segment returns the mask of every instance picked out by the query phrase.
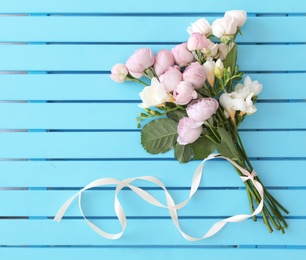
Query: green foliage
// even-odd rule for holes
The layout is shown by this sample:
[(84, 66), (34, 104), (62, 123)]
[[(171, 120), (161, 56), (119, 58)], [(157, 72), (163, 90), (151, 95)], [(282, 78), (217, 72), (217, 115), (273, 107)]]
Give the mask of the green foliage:
[(166, 113), (167, 117), (177, 122), (182, 118), (187, 116), (187, 114), (185, 110), (184, 111), (182, 110), (173, 110), (175, 111), (170, 111)]
[(225, 60), (224, 61), (224, 68), (227, 69), (229, 67), (232, 73), (235, 71), (236, 64), (237, 60), (237, 44), (234, 43), (233, 47), (232, 48), (228, 54), (227, 55)]
[(217, 147), (217, 145), (210, 140), (205, 136), (202, 136), (193, 143), (191, 144), (190, 145), (193, 151), (193, 155), (194, 159), (198, 160), (199, 159), (203, 159), (205, 158), (214, 151)]
[(233, 141), (231, 134), (223, 128), (219, 127), (217, 130), (221, 138), (221, 142), (218, 146), (217, 148), (220, 154), (221, 154), (226, 157), (236, 160), (241, 160), (241, 156), (236, 147)]
[(190, 161), (192, 159), (193, 155), (193, 151), (190, 145), (181, 145), (177, 143), (174, 148), (174, 154), (176, 159), (181, 163), (186, 163)]
[(141, 132), (141, 143), (144, 149), (148, 152), (152, 154), (164, 153), (168, 151), (173, 148), (176, 143), (177, 137), (178, 136), (177, 131), (177, 127), (178, 123), (171, 119), (167, 118), (162, 118), (150, 122), (144, 126)]

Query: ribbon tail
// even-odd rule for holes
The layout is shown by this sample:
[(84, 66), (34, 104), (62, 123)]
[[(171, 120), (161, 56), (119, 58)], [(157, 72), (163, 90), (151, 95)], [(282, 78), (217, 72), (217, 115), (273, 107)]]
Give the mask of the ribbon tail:
[(65, 213), (74, 199), (79, 195), (79, 192), (78, 192), (65, 202), (58, 211), (54, 218), (54, 219), (56, 222), (60, 222), (62, 219)]
[[(118, 194), (124, 187), (128, 187), (133, 191), (141, 198), (152, 205), (168, 209), (172, 220), (178, 230), (185, 239), (191, 241), (196, 241), (208, 238), (216, 234), (229, 222), (239, 222), (258, 214), (262, 211), (264, 200), (264, 189), (260, 182), (256, 181), (253, 177), (257, 174), (254, 172), (250, 173), (245, 169), (241, 167), (235, 162), (230, 159), (219, 154), (212, 154), (202, 161), (195, 171), (192, 181), (188, 198), (184, 201), (178, 204), (175, 204), (174, 200), (163, 183), (158, 179), (152, 176), (145, 176), (126, 179), (122, 181), (112, 178), (104, 178), (96, 180), (87, 185), (81, 190), (66, 201), (57, 213), (54, 219), (55, 221), (60, 222), (66, 211), (74, 199), (79, 195), (79, 209), (82, 216), (90, 227), (98, 234), (108, 239), (117, 239), (122, 236), (127, 225), (125, 213), (118, 198)], [(261, 196), (261, 200), (258, 206), (252, 215), (244, 214), (239, 214), (222, 220), (217, 222), (201, 237), (193, 237), (183, 232), (180, 226), (178, 214), (177, 210), (186, 206), (198, 189), (200, 184), (204, 169), (205, 162), (217, 158), (225, 159), (238, 169), (244, 176), (240, 176), (243, 182), (251, 180), (255, 188)], [(122, 227), (122, 231), (116, 234), (107, 233), (87, 219), (84, 214), (82, 208), (82, 192), (88, 189), (100, 186), (107, 185), (109, 184), (113, 184), (117, 185), (115, 190), (114, 205), (115, 212)], [(143, 180), (155, 184), (165, 191), (167, 205), (163, 204), (152, 195), (146, 191), (130, 183), (136, 180)]]

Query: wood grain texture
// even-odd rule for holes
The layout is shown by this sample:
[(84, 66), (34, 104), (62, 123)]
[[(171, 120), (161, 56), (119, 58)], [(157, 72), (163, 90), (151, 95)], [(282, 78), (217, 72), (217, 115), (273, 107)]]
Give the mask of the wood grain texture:
[[(0, 4), (0, 178), (0, 259), (123, 259), (224, 259), (267, 259), (276, 256), (281, 259), (304, 259), (306, 254), (305, 222), (306, 214), (303, 200), (306, 190), (306, 124), (304, 119), (306, 94), (306, 36), (303, 32), (306, 25), (306, 2), (301, 0), (279, 0), (263, 1), (221, 0), (214, 3), (208, 0), (172, 1), (158, 0), (149, 5), (139, 0), (128, 1), (72, 0), (61, 1), (15, 0), (2, 0)], [(155, 53), (162, 48), (170, 49), (176, 44), (187, 40), (186, 26), (205, 15), (210, 22), (223, 15), (224, 10), (242, 9), (247, 10), (249, 18), (243, 29), (243, 35), (236, 38), (239, 45), (238, 62), (240, 69), (264, 85), (255, 114), (247, 118), (240, 128), (242, 138), (257, 173), (268, 188), (291, 212), (287, 219), (289, 227), (284, 236), (276, 232), (269, 235), (260, 217), (256, 224), (252, 220), (228, 225), (215, 236), (204, 241), (193, 243), (184, 240), (171, 222), (167, 211), (148, 205), (129, 190), (122, 191), (120, 198), (128, 216), (128, 228), (122, 239), (115, 241), (106, 240), (93, 232), (80, 217), (76, 203), (72, 204), (64, 220), (59, 224), (51, 220), (62, 203), (86, 184), (98, 178), (111, 177), (122, 179), (135, 176), (152, 175), (162, 180), (178, 202), (187, 197), (193, 173), (200, 161), (180, 164), (174, 160), (172, 152), (155, 156), (147, 154), (140, 145), (140, 132), (136, 128), (135, 118), (140, 110), (138, 106), (141, 87), (131, 83), (117, 84), (111, 81), (109, 74), (113, 64), (125, 61), (139, 47), (151, 47)], [(195, 236), (201, 236), (215, 221), (230, 215), (248, 212), (248, 204), (243, 184), (232, 167), (225, 160), (207, 162), (199, 191), (187, 207), (179, 212), (183, 230)], [(114, 188), (109, 187), (86, 192), (84, 196), (86, 216), (94, 217), (93, 221), (110, 232), (120, 231), (112, 206)], [(140, 182), (136, 183), (164, 201), (164, 194), (149, 183)]]

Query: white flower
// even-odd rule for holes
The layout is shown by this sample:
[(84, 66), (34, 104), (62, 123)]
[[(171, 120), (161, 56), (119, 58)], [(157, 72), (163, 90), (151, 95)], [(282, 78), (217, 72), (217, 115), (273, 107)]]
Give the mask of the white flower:
[(192, 23), (190, 27), (187, 28), (187, 32), (191, 35), (193, 33), (198, 33), (196, 32), (203, 34), (203, 35), (207, 35), (211, 33), (211, 29), (210, 25), (206, 19), (204, 18), (200, 18), (202, 19), (198, 19), (195, 23)]
[(225, 16), (225, 17), (218, 19), (213, 22), (211, 26), (212, 32), (212, 34), (219, 38), (221, 38), (224, 36), (228, 35), (232, 35), (236, 34), (237, 30), (237, 22), (235, 18), (231, 16)]
[(252, 98), (260, 93), (262, 89), (262, 85), (257, 81), (251, 81), (250, 77), (246, 77), (244, 81), (244, 84), (238, 83), (235, 87), (235, 91), (230, 93), (225, 93), (221, 95), (219, 100), (220, 104), (225, 110), (228, 116), (232, 117), (233, 118), (235, 114), (238, 110), (249, 115), (255, 113), (257, 110), (253, 103)]
[(209, 39), (207, 39), (207, 44), (206, 48), (204, 48), (201, 50), (204, 55), (205, 58), (210, 57), (215, 58), (215, 57), (218, 53), (218, 44), (213, 42)]
[(139, 93), (140, 98), (141, 98), (143, 103), (139, 104), (139, 107), (144, 108), (148, 108), (152, 106), (156, 106), (161, 105), (166, 102), (171, 102), (173, 101), (173, 97), (168, 93), (166, 91), (162, 84), (155, 78), (152, 78), (151, 82), (151, 86), (146, 86), (143, 90), (143, 91)]
[(225, 116), (228, 117), (234, 118), (237, 109), (238, 110), (239, 110), (238, 107), (241, 109), (245, 110), (243, 99), (234, 99), (232, 93), (223, 93), (220, 97), (219, 99), (220, 105), (224, 108)]
[(233, 91), (232, 93), (234, 98), (241, 98), (245, 100), (249, 99), (251, 102), (252, 97), (255, 96), (256, 96), (261, 92), (262, 88), (262, 84), (260, 84), (257, 80), (252, 82), (249, 76), (247, 76), (244, 81), (244, 84), (238, 83), (235, 87), (234, 93)]
[(235, 92), (240, 93), (238, 92), (243, 92), (245, 96), (245, 98), (251, 93), (253, 93), (254, 96), (257, 96), (261, 91), (263, 87), (257, 80), (253, 81), (250, 80), (252, 79), (248, 76), (244, 79), (244, 83), (243, 84), (239, 83), (235, 86)]
[(214, 75), (215, 67), (215, 61), (211, 60), (213, 59), (209, 59), (203, 64), (204, 68), (205, 66), (207, 79), (210, 85), (213, 86), (215, 78), (215, 73)]
[(221, 106), (225, 109), (226, 114), (225, 115), (230, 117), (233, 119), (237, 110), (247, 114), (251, 114), (257, 111), (251, 99), (253, 95), (250, 95), (245, 99), (235, 96), (235, 92), (231, 92), (233, 93), (223, 93), (220, 97), (219, 101)]
[(245, 103), (246, 107), (245, 111), (240, 110), (243, 112), (244, 112), (249, 115), (255, 113), (257, 110), (253, 103), (252, 99), (253, 95), (253, 93), (250, 93), (245, 100)]
[(241, 27), (245, 24), (247, 17), (247, 15), (245, 11), (241, 10), (233, 10), (225, 12), (224, 16), (230, 16), (234, 17), (234, 18), (237, 22), (237, 26), (240, 27)]

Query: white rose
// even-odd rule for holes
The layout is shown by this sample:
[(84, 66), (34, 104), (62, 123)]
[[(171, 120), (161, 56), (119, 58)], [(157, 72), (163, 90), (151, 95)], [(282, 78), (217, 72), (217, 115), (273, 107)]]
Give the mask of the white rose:
[(224, 36), (228, 35), (232, 35), (236, 34), (237, 30), (237, 22), (235, 18), (231, 16), (225, 16), (225, 17), (218, 19), (213, 22), (211, 26), (212, 32), (212, 34), (219, 38), (221, 38)]
[(151, 82), (151, 86), (146, 86), (143, 90), (143, 91), (139, 93), (140, 98), (141, 98), (143, 103), (139, 104), (139, 107), (144, 108), (148, 108), (152, 106), (156, 106), (161, 105), (166, 102), (171, 102), (173, 101), (173, 97), (168, 93), (166, 91), (162, 84), (155, 78), (152, 78)]
[(203, 35), (207, 35), (211, 33), (211, 29), (210, 25), (206, 19), (204, 18), (200, 18), (202, 19), (198, 19), (195, 23), (192, 23), (190, 27), (187, 28), (187, 32), (191, 35), (193, 33), (198, 33), (196, 32), (203, 34)]
[(230, 16), (234, 17), (234, 18), (237, 22), (237, 26), (240, 27), (241, 27), (245, 24), (247, 17), (247, 15), (245, 11), (241, 10), (233, 10), (225, 12), (224, 16)]

